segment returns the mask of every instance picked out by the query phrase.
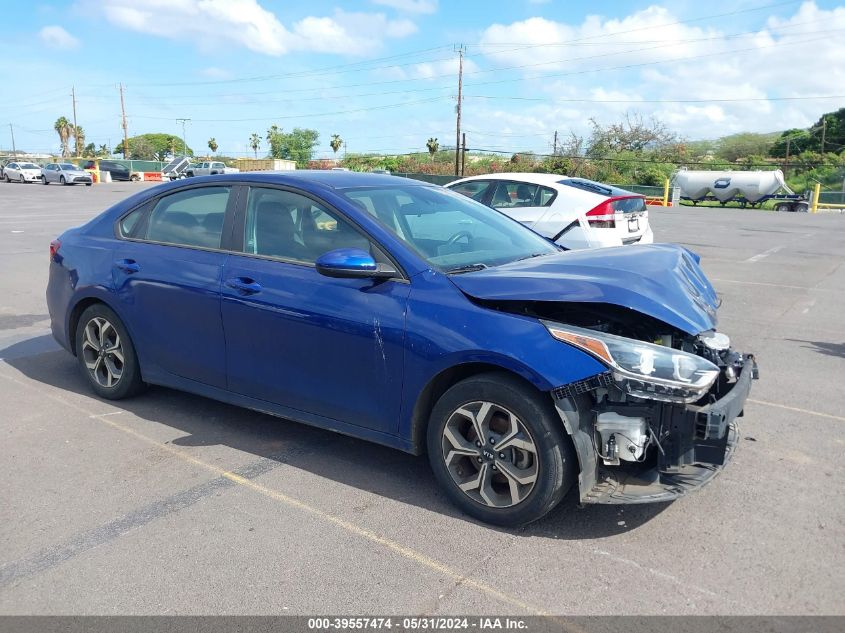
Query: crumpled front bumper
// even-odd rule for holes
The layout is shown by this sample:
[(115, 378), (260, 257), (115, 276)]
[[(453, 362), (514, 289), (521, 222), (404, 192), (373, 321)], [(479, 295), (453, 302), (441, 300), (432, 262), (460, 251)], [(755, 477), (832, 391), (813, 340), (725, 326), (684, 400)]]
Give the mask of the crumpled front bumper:
[(736, 419), (741, 416), (753, 382), (757, 375), (757, 365), (753, 356), (747, 355), (741, 372), (731, 389), (720, 398), (702, 406), (666, 404), (654, 404), (655, 423), (673, 432), (661, 439), (656, 465), (652, 468), (610, 467), (598, 463), (593, 449), (592, 418), (588, 415), (588, 425), (584, 425), (583, 409), (580, 416), (582, 426), (577, 429), (571, 427), (575, 411), (566, 411), (563, 401), (559, 401), (558, 409), (575, 444), (581, 467), (579, 482), (581, 502), (597, 504), (633, 504), (671, 501), (708, 484), (729, 462), (738, 446), (739, 434)]

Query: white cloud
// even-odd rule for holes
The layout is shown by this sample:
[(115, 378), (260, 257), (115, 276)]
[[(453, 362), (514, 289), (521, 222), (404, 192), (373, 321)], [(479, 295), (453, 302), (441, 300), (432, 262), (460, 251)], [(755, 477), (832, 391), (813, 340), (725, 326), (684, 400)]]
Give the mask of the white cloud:
[(429, 14), (437, 12), (438, 7), (438, 0), (371, 0), (375, 4), (390, 7), (400, 11), (411, 13)]
[(117, 26), (138, 32), (181, 41), (187, 40), (206, 50), (218, 50), (221, 42), (239, 45), (255, 52), (275, 56), (297, 51), (310, 51), (351, 55), (366, 55), (380, 48), (385, 38), (402, 38), (416, 31), (414, 23), (407, 19), (388, 19), (383, 13), (353, 13), (337, 9), (332, 16), (319, 17), (313, 16), (306, 17), (288, 27), (281, 23), (274, 13), (263, 8), (257, 0), (147, 0), (142, 4), (129, 0), (103, 0), (96, 5), (108, 21)]
[(66, 50), (70, 50), (78, 48), (80, 44), (79, 40), (73, 36), (60, 26), (54, 25), (43, 27), (38, 34), (39, 39), (46, 45), (51, 48)]
[(234, 75), (229, 71), (222, 68), (212, 66), (204, 68), (200, 71), (200, 74), (205, 77), (212, 79), (231, 79)]
[[(590, 116), (602, 121), (618, 120), (620, 112), (634, 110), (661, 118), (676, 130), (692, 138), (710, 138), (739, 131), (769, 131), (811, 124), (822, 113), (842, 105), (834, 100), (769, 101), (774, 97), (838, 94), (836, 87), (845, 83), (845, 51), (834, 32), (845, 28), (845, 6), (823, 11), (813, 1), (805, 1), (790, 18), (770, 17), (763, 27), (753, 30), (725, 23), (717, 28), (675, 23), (683, 18), (658, 5), (617, 19), (589, 16), (579, 23), (558, 22), (539, 17), (487, 27), (480, 38), (481, 50), (497, 66), (520, 66), (510, 72), (522, 74), (522, 83), (472, 88), (472, 84), (491, 80), (490, 76), (468, 77), (464, 88), (471, 94), (529, 93), (533, 97), (548, 95), (548, 103), (528, 104), (520, 113), (546, 120), (545, 128), (560, 121), (543, 118), (559, 116), (558, 108), (575, 106), (583, 112), (579, 120), (570, 123), (583, 131)], [(566, 99), (594, 99), (605, 103), (562, 103)], [(648, 103), (655, 100), (701, 101), (697, 103)], [(746, 101), (710, 102), (706, 99), (750, 99)], [(489, 101), (487, 105), (501, 108), (506, 102)]]

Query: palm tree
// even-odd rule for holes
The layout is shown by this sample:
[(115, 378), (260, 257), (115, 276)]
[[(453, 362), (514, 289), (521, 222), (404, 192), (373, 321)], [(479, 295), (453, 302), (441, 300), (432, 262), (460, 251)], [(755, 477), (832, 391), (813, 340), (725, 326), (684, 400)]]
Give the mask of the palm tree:
[(62, 157), (67, 157), (68, 153), (68, 141), (71, 135), (71, 131), (72, 125), (65, 116), (61, 116), (56, 121), (54, 125), (54, 129), (59, 136), (60, 140)]
[(333, 134), (330, 143), (330, 145), (333, 150), (334, 154), (338, 153), (337, 152), (343, 144), (343, 139), (337, 134)]
[(107, 156), (111, 153), (110, 152), (107, 145), (102, 143), (99, 147), (98, 154), (102, 155), (103, 156)]
[(215, 138), (213, 137), (211, 138), (210, 138), (208, 142), (208, 146), (212, 153), (216, 153), (217, 149), (218, 149), (218, 145)]
[(82, 153), (85, 142), (85, 134), (84, 129), (80, 126), (75, 126), (71, 125), (71, 133), (74, 138), (75, 156), (80, 157)]
[(430, 137), (427, 142), (426, 145), (432, 161), (436, 152), (438, 151), (439, 147), (439, 143), (437, 137)]
[(257, 133), (253, 133), (250, 138), (250, 143), (249, 141), (250, 146), (254, 151), (256, 160), (257, 158), (257, 152), (260, 147), (261, 142), (261, 138)]

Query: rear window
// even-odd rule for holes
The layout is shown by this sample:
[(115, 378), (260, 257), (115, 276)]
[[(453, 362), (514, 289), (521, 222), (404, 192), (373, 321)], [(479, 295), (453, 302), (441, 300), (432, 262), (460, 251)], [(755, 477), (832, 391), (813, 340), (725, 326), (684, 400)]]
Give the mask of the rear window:
[(558, 181), (560, 184), (582, 190), (591, 192), (610, 197), (637, 196), (636, 193), (614, 186), (585, 179), (579, 179), (569, 178)]
[(618, 199), (613, 201), (612, 204), (614, 211), (618, 212), (629, 213), (647, 211), (646, 198), (637, 196), (638, 197), (631, 197)]

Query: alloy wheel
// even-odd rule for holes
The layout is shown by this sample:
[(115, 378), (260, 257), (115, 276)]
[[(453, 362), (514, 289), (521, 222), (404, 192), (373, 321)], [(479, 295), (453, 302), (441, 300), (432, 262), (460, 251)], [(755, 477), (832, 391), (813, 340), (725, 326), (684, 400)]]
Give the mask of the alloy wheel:
[(117, 385), (123, 375), (124, 363), (124, 353), (120, 337), (113, 324), (103, 317), (96, 317), (89, 320), (84, 329), (81, 352), (86, 367), (96, 382), (103, 387), (111, 388)]
[(460, 406), (449, 416), (443, 431), (441, 445), (443, 458), (448, 471), (456, 485), (471, 499), (488, 507), (503, 508), (514, 506), (525, 500), (534, 488), (538, 475), (538, 451), (533, 439), (525, 426), (514, 413), (503, 407), (489, 401), (477, 401)]

